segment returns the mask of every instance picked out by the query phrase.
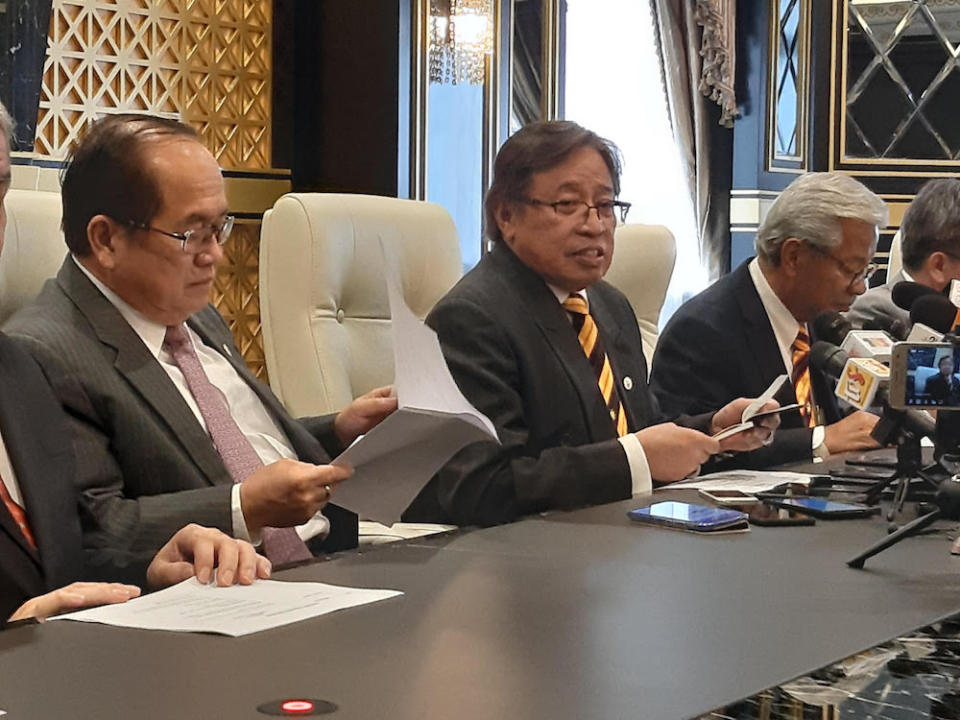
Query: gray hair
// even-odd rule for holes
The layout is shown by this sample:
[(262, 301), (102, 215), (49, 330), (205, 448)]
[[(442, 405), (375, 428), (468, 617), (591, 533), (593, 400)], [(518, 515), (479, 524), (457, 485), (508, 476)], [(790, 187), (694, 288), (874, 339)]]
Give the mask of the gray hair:
[(773, 204), (758, 231), (755, 241), (757, 256), (774, 266), (779, 265), (781, 244), (788, 238), (796, 238), (823, 249), (830, 249), (842, 243), (841, 219), (856, 219), (881, 228), (888, 224), (889, 212), (885, 202), (861, 183), (846, 174), (832, 173), (808, 173), (800, 176), (788, 186)]
[(901, 223), (903, 265), (911, 271), (919, 270), (929, 256), (935, 252), (941, 252), (955, 256), (960, 252), (960, 180), (944, 178), (929, 181), (920, 190), (906, 212)]
[(10, 147), (12, 148), (14, 137), (14, 130), (15, 124), (11, 116), (1, 101), (0, 103), (0, 135), (6, 138)]

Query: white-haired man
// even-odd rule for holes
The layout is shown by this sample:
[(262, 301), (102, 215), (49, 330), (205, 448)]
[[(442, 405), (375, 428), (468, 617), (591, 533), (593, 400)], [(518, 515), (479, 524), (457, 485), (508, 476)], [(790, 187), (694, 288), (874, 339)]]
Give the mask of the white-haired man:
[(802, 412), (786, 413), (772, 445), (741, 457), (741, 464), (758, 467), (878, 446), (869, 434), (879, 418), (866, 412), (856, 412), (832, 424), (822, 425), (816, 402), (825, 403), (827, 398), (815, 397), (811, 385), (809, 321), (824, 311), (847, 311), (855, 297), (866, 291), (866, 282), (875, 269), (871, 261), (876, 250), (878, 229), (888, 222), (888, 210), (881, 199), (856, 180), (838, 173), (811, 173), (799, 177), (776, 199), (756, 236), (756, 256), (683, 305), (671, 319), (657, 344), (650, 384), (666, 413), (694, 413), (740, 396), (756, 396), (778, 376), (786, 372), (790, 378), (776, 398), (783, 404), (799, 402)]

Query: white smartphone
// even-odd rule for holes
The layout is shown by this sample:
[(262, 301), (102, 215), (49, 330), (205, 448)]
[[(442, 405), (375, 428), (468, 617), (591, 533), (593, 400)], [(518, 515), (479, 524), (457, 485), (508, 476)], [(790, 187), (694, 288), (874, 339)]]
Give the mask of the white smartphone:
[(960, 409), (960, 352), (950, 343), (895, 343), (891, 355), (889, 401), (890, 406), (897, 409), (912, 407), (939, 409)]
[(743, 491), (739, 490), (710, 490), (700, 489), (699, 494), (705, 498), (721, 505), (743, 505), (754, 504), (759, 502), (758, 498)]

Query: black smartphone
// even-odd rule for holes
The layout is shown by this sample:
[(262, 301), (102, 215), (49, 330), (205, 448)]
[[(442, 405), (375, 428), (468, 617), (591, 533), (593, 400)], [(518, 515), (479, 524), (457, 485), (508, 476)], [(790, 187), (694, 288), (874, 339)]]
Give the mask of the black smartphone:
[(893, 477), (896, 469), (887, 467), (862, 467), (846, 467), (831, 469), (829, 472), (830, 476), (836, 478), (847, 478), (876, 481), (889, 479)]
[(769, 499), (765, 501), (776, 507), (790, 509), (822, 519), (835, 519), (868, 517), (879, 512), (881, 507), (831, 501), (821, 498), (802, 497), (791, 499)]
[(650, 506), (629, 511), (627, 514), (630, 519), (637, 522), (699, 532), (707, 532), (732, 529), (746, 526), (746, 515), (740, 511), (676, 502), (668, 501), (656, 503)]
[(762, 502), (747, 509), (749, 524), (761, 526), (807, 526), (816, 524), (815, 518), (792, 509), (777, 507), (767, 502)]
[(879, 453), (875, 451), (870, 453), (862, 453), (848, 457), (845, 461), (846, 465), (853, 466), (894, 469), (898, 466), (896, 457), (885, 453)]

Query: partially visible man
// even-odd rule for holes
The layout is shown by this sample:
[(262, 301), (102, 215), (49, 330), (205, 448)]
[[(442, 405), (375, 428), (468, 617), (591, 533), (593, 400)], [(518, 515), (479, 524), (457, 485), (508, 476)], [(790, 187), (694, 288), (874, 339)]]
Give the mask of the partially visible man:
[(502, 443), (481, 442), (463, 449), (428, 484), (404, 514), (405, 520), (474, 525), (504, 523), (528, 513), (609, 502), (651, 490), (651, 481), (673, 482), (689, 475), (720, 450), (758, 448), (773, 430), (763, 426), (719, 443), (710, 434), (739, 420), (748, 400), (736, 400), (719, 411), (666, 423), (646, 385), (646, 369), (637, 321), (625, 297), (602, 280), (612, 260), (614, 228), (629, 206), (618, 201), (620, 164), (616, 147), (571, 121), (529, 124), (506, 141), (496, 157), (493, 182), (485, 201), (486, 228), (496, 247), (437, 304), (425, 322), (437, 332), (450, 371), (465, 396), (494, 423)]
[[(69, 609), (126, 601), (141, 591), (134, 583), (156, 588), (176, 583), (194, 574), (203, 582), (209, 582), (214, 565), (218, 565), (217, 582), (222, 585), (252, 582), (255, 576), (267, 577), (271, 563), (258, 557), (250, 544), (236, 541), (218, 531), (194, 525), (180, 529), (153, 559), (121, 552), (83, 553), (75, 489), (72, 484), (74, 466), (68, 423), (36, 363), (5, 336), (0, 334), (0, 539), (0, 629), (10, 620), (42, 619)], [(11, 182), (10, 144), (14, 125), (4, 106), (0, 103), (0, 249), (7, 220), (4, 201)], [(73, 582), (82, 578), (124, 580), (120, 582)]]
[(901, 235), (902, 269), (889, 278), (885, 284), (870, 289), (854, 301), (847, 316), (853, 326), (859, 328), (866, 326), (877, 328), (889, 327), (893, 320), (900, 320), (906, 327), (910, 326), (909, 312), (897, 306), (890, 297), (893, 286), (902, 281), (915, 282), (937, 291), (944, 291), (953, 279), (960, 279), (960, 179), (936, 179), (928, 182), (922, 187), (905, 213), (900, 229)]
[(737, 464), (760, 467), (878, 446), (869, 434), (879, 418), (869, 413), (858, 411), (832, 424), (819, 424), (816, 405), (830, 402), (828, 383), (818, 386), (824, 396), (814, 397), (815, 376), (809, 365), (810, 321), (823, 311), (847, 311), (855, 297), (866, 290), (866, 281), (876, 268), (871, 261), (876, 249), (878, 228), (886, 225), (888, 216), (885, 203), (860, 183), (839, 173), (811, 173), (798, 177), (774, 203), (756, 235), (756, 256), (680, 307), (668, 323), (658, 342), (651, 375), (652, 388), (665, 411), (696, 413), (742, 395), (758, 394), (784, 372), (790, 378), (776, 398), (783, 404), (801, 403), (801, 411), (785, 414), (782, 426), (770, 446), (735, 459)]
[(247, 368), (225, 322), (208, 300), (232, 225), (219, 166), (192, 128), (175, 121), (148, 116), (114, 115), (95, 122), (71, 152), (62, 185), (64, 235), (70, 252), (55, 279), (49, 280), (36, 300), (12, 318), (7, 331), (35, 357), (70, 418), (77, 458), (77, 481), (85, 508), (84, 536), (88, 546), (154, 552), (176, 528), (191, 522), (212, 526), (240, 539), (262, 540), (264, 554), (278, 564), (357, 545), (357, 516), (328, 503), (335, 486), (349, 475), (348, 469), (329, 465), (329, 458), (396, 408), (388, 387), (371, 392), (335, 416), (295, 420)]
[(938, 405), (953, 406), (960, 404), (960, 382), (954, 375), (954, 361), (952, 355), (947, 355), (939, 359), (938, 366), (938, 373), (927, 379), (925, 390)]

